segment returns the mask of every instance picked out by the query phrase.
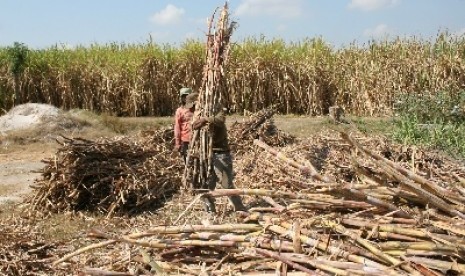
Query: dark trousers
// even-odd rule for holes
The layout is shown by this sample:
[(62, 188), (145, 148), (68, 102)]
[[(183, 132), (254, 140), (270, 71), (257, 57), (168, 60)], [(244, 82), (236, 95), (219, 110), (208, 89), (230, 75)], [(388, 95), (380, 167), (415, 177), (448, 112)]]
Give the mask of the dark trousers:
[[(205, 185), (204, 189), (214, 190), (216, 188), (216, 184), (219, 183), (223, 189), (234, 189), (235, 187), (233, 183), (233, 174), (232, 157), (229, 152), (223, 152), (221, 153), (213, 153), (213, 160), (212, 160), (214, 171), (214, 177)], [(242, 202), (241, 197), (236, 195), (237, 196), (230, 196), (229, 199), (234, 207), (235, 211), (245, 211), (246, 209)], [(206, 211), (211, 212), (216, 212), (215, 203), (215, 199), (212, 197), (202, 197), (205, 205)]]
[(183, 158), (185, 164), (186, 164), (187, 154), (188, 152), (189, 142), (181, 142), (181, 145), (179, 150), (181, 155)]

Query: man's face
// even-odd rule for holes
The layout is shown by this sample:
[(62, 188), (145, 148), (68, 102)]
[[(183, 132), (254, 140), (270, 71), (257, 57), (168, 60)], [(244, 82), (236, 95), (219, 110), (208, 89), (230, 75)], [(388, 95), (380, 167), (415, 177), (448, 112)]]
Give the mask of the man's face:
[(182, 94), (184, 95), (181, 95), (181, 101), (184, 105), (185, 104), (187, 95), (186, 94)]

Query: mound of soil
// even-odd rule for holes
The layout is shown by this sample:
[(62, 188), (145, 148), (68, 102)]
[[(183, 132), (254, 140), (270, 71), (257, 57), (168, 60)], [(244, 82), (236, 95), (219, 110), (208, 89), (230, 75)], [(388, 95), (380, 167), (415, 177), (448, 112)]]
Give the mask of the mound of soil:
[(82, 122), (68, 115), (67, 113), (56, 107), (48, 104), (28, 103), (27, 104), (19, 105), (13, 108), (6, 114), (0, 117), (0, 134), (4, 134), (18, 130), (33, 129), (35, 128), (47, 131), (62, 130), (66, 130), (78, 128), (82, 126)]
[(57, 108), (51, 105), (44, 104), (30, 103), (20, 105), (13, 108), (6, 114), (0, 117), (0, 130), (3, 132), (7, 131), (27, 128), (33, 126), (44, 123), (47, 123), (51, 121), (57, 120), (60, 115), (61, 111)]

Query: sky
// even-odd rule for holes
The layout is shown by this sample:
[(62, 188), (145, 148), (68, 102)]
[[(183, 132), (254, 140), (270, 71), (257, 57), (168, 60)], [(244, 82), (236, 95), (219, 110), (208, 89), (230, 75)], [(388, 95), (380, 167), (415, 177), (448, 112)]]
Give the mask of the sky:
[[(216, 8), (222, 7), (225, 1), (213, 0), (59, 0), (0, 0), (0, 47), (11, 46), (15, 42), (20, 42), (31, 48), (46, 48), (57, 44), (66, 47), (81, 45), (115, 43), (144, 43), (150, 40), (156, 43), (180, 45), (187, 39), (197, 39), (204, 40), (207, 29), (207, 19), (212, 16)], [(447, 31), (453, 35), (465, 35), (465, 0), (228, 0), (231, 19), (237, 22), (238, 26), (231, 40), (239, 41), (249, 37), (280, 38), (290, 42), (297, 42), (307, 38), (321, 37), (335, 47), (347, 45), (353, 42), (363, 44), (373, 39), (377, 40), (389, 38), (414, 36), (419, 38), (428, 39), (434, 38), (441, 31)]]

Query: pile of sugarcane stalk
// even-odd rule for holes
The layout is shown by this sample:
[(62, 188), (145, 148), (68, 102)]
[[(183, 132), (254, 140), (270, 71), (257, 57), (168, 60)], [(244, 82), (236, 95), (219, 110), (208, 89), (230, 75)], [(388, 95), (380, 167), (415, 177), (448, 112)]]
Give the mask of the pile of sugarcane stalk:
[(46, 165), (43, 169), (41, 179), (37, 180), (33, 187), (35, 191), (34, 195), (27, 200), (32, 210), (61, 212), (84, 210), (101, 212), (110, 216), (115, 212), (122, 213), (138, 213), (159, 206), (173, 193), (179, 189), (181, 180), (182, 167), (176, 155), (172, 154), (171, 143), (173, 134), (171, 129), (163, 129), (146, 136), (120, 137), (113, 139), (101, 139), (94, 141), (84, 139), (63, 137), (58, 141), (61, 145), (55, 157), (47, 160), (42, 160)]
[[(251, 208), (249, 214), (232, 223), (215, 224), (215, 220), (197, 224), (156, 226), (143, 231), (121, 234), (95, 229), (89, 230), (89, 237), (103, 240), (71, 253), (56, 261), (55, 266), (68, 261), (89, 250), (113, 244), (124, 244), (143, 249), (145, 253), (135, 253), (126, 271), (127, 275), (158, 273), (193, 275), (271, 275), (276, 273), (324, 275), (465, 275), (465, 221), (463, 217), (465, 198), (465, 168), (462, 164), (419, 149), (405, 148), (375, 139), (363, 138), (357, 139), (343, 132), (341, 138), (333, 134), (327, 136), (321, 135), (316, 144), (303, 140), (286, 148), (276, 149), (256, 139), (255, 168), (238, 164), (238, 186), (243, 188), (211, 191), (206, 195), (219, 198), (232, 195), (242, 195)], [(327, 147), (326, 158), (311, 159), (305, 157), (315, 147)], [(85, 271), (92, 276), (113, 272), (111, 265)], [(336, 177), (337, 169), (343, 169), (347, 175), (343, 177)]]
[(276, 112), (276, 106), (271, 106), (253, 114), (243, 122), (234, 122), (230, 128), (229, 132), (230, 134), (230, 144), (233, 151), (236, 155), (243, 155), (253, 150), (253, 140), (258, 139), (272, 146), (279, 146), (279, 147), (291, 144), (295, 141), (295, 137), (278, 129), (274, 122), (273, 117)]

